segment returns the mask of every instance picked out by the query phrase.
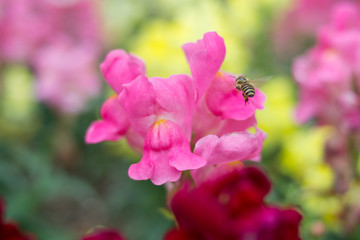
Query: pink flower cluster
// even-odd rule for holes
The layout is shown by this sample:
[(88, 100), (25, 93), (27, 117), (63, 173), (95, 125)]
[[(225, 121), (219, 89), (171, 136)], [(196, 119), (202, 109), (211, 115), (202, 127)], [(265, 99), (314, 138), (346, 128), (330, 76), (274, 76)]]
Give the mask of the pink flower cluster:
[[(276, 27), (275, 32), (275, 39), (276, 47), (280, 50), (287, 50), (291, 42), (295, 41), (299, 38), (306, 36), (313, 36), (319, 28), (325, 24), (329, 20), (331, 13), (332, 6), (339, 0), (295, 0), (292, 7), (282, 18), (279, 23)], [(295, 46), (291, 46), (292, 48)]]
[[(297, 53), (296, 48), (301, 49), (305, 42), (313, 38), (316, 34), (331, 18), (332, 12), (338, 3), (343, 2), (347, 2), (347, 0), (294, 0), (289, 11), (283, 16), (279, 20), (275, 26), (274, 39), (275, 49), (281, 52), (282, 55), (289, 55), (289, 53)], [(360, 3), (359, 1), (355, 0), (354, 2)]]
[(360, 128), (360, 97), (359, 93), (360, 85), (360, 10), (359, 6), (351, 3), (341, 3), (335, 6), (330, 23), (320, 29), (318, 33), (317, 44), (305, 54), (297, 58), (293, 65), (293, 75), (300, 88), (300, 102), (296, 112), (297, 119), (301, 122), (305, 122), (314, 117), (318, 124), (330, 124), (337, 127), (343, 131), (349, 131)]
[[(182, 171), (191, 170), (194, 178), (199, 181), (205, 178), (215, 165), (240, 160), (259, 160), (265, 134), (256, 127), (255, 110), (263, 108), (265, 97), (263, 93), (256, 89), (256, 95), (246, 105), (242, 94), (236, 90), (233, 76), (219, 71), (225, 56), (225, 47), (224, 40), (214, 32), (207, 32), (203, 38), (195, 43), (187, 43), (183, 47), (191, 72), (191, 77), (185, 74), (173, 75), (167, 78), (154, 77), (148, 78), (145, 74), (145, 66), (142, 60), (122, 50), (115, 50), (109, 53), (101, 65), (101, 69), (106, 80), (117, 94), (108, 99), (101, 108), (101, 119), (92, 123), (87, 132), (86, 137), (86, 143), (96, 143), (107, 140), (115, 141), (125, 137), (131, 146), (143, 154), (141, 161), (130, 166), (129, 175), (132, 179), (139, 180), (150, 179), (154, 184), (158, 185), (179, 180)], [(246, 130), (254, 126), (257, 132), (253, 134)], [(194, 146), (193, 153), (190, 146)]]
[(101, 85), (95, 71), (96, 61), (100, 52), (100, 32), (98, 20), (95, 10), (94, 1), (88, 0), (63, 1), (58, 0), (1, 0), (0, 5), (0, 60), (6, 63), (19, 62), (29, 65), (34, 72), (37, 79), (36, 86), (38, 98), (61, 112), (74, 113), (84, 110), (87, 100), (99, 94)]
[(270, 183), (266, 177), (259, 169), (252, 167), (247, 168), (238, 168), (216, 178), (207, 181), (192, 189), (187, 185), (175, 194), (171, 201), (171, 208), (177, 220), (177, 227), (166, 234), (164, 240), (197, 239), (203, 239), (212, 240), (219, 239), (238, 240), (242, 239), (263, 240), (299, 240), (299, 224), (301, 220), (301, 216), (297, 211), (290, 209), (282, 209), (274, 206), (270, 206), (264, 203), (264, 198), (270, 190)]
[(3, 61), (31, 61), (32, 58), (42, 46), (50, 44), (59, 39), (69, 39), (74, 43), (82, 45), (92, 45), (99, 42), (99, 29), (98, 22), (93, 3), (89, 0), (62, 1), (60, 0), (19, 0), (15, 1), (9, 0), (2, 0), (0, 3), (0, 55)]

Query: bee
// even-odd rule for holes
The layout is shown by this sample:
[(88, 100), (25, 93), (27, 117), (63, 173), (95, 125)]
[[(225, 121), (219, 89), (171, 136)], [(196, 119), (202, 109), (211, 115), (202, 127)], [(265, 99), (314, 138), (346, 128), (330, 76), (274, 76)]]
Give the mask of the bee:
[(251, 98), (255, 96), (255, 89), (253, 85), (250, 82), (244, 75), (239, 75), (239, 76), (235, 78), (235, 86), (238, 91), (242, 91), (242, 94), (244, 98), (245, 102), (245, 105), (248, 101), (250, 97)]

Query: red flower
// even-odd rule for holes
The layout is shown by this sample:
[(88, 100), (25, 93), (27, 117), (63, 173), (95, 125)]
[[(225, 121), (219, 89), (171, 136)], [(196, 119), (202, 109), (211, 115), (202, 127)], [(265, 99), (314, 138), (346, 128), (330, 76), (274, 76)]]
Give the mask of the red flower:
[(165, 236), (165, 240), (188, 239), (204, 239), (208, 240), (223, 239), (236, 240), (250, 238), (256, 240), (298, 240), (298, 226), (302, 216), (294, 210), (271, 207), (266, 205), (263, 200), (270, 189), (270, 183), (264, 174), (259, 169), (252, 167), (235, 170), (214, 180), (205, 182), (194, 189), (186, 186), (175, 194), (171, 202), (171, 207), (175, 215), (179, 228), (169, 231)]
[(22, 233), (16, 224), (17, 223), (5, 223), (4, 214), (5, 213), (4, 204), (1, 198), (0, 199), (0, 239), (3, 240), (30, 240), (32, 239), (29, 235)]
[(125, 240), (117, 231), (110, 229), (101, 229), (103, 230), (99, 230), (89, 235), (82, 238), (82, 240)]

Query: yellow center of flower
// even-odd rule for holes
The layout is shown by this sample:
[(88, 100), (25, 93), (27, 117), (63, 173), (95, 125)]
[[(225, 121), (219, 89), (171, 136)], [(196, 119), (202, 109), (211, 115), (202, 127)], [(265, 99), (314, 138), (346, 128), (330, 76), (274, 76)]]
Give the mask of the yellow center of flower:
[(221, 72), (217, 72), (216, 75), (216, 77), (223, 77), (225, 75)]
[(166, 120), (164, 119), (160, 119), (158, 120), (153, 124), (156, 126), (163, 124), (167, 123), (166, 122)]
[(112, 99), (114, 99), (118, 97), (118, 95), (117, 94), (113, 94), (113, 95), (109, 97)]

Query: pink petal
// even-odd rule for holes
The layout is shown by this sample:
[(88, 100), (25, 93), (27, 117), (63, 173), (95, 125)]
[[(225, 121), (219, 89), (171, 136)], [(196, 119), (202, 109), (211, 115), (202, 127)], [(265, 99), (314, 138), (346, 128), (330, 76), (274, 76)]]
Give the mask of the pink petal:
[[(166, 183), (166, 182), (177, 181), (181, 175), (181, 171), (185, 170), (198, 168), (204, 166), (206, 163), (205, 159), (198, 156), (193, 155), (190, 150), (190, 145), (188, 140), (178, 126), (170, 120), (158, 120), (150, 129), (146, 137), (144, 145), (144, 154), (140, 162), (139, 166), (135, 165), (131, 171), (130, 177), (134, 179), (150, 179), (154, 184), (159, 185)], [(150, 177), (149, 171), (146, 171), (144, 166), (152, 166), (152, 173)]]
[(86, 133), (85, 140), (85, 142), (89, 144), (98, 143), (104, 141), (116, 141), (122, 138), (124, 134), (124, 132), (120, 132), (116, 125), (108, 121), (100, 120), (93, 122), (88, 129)]
[(173, 155), (171, 159), (169, 160), (169, 164), (174, 167), (179, 171), (183, 171), (191, 169), (197, 169), (203, 167), (206, 163), (205, 159), (202, 158), (190, 152), (190, 144), (188, 148), (184, 148), (174, 149)]
[(222, 123), (222, 119), (221, 118), (214, 115), (207, 107), (204, 98), (201, 98), (196, 107), (193, 119), (193, 123), (192, 128), (193, 136), (192, 141), (196, 142), (197, 141), (201, 138), (209, 134), (217, 134), (218, 130), (220, 127)]
[(134, 128), (130, 127), (126, 133), (125, 137), (126, 137), (128, 143), (133, 149), (139, 153), (142, 153), (144, 142), (144, 137), (137, 132)]
[(253, 98), (249, 98), (249, 102), (253, 105), (254, 105), (255, 108), (260, 110), (263, 109), (264, 109), (264, 105), (266, 98), (265, 94), (259, 90), (260, 89), (255, 88), (255, 94)]
[(315, 89), (323, 88), (324, 84), (336, 84), (340, 86), (347, 83), (351, 75), (351, 70), (349, 64), (343, 60), (339, 53), (332, 49), (324, 49), (322, 45), (321, 47), (316, 47), (307, 52), (306, 54), (295, 59), (292, 70), (295, 80), (302, 86)]
[(192, 80), (189, 76), (183, 74), (181, 75), (171, 75), (168, 79), (164, 78), (151, 78), (150, 81), (153, 85), (154, 89), (156, 93), (156, 99), (158, 107), (158, 114), (163, 118), (168, 119), (174, 122), (181, 127), (186, 136), (190, 139), (191, 134), (192, 116), (194, 111), (195, 103), (195, 91)]
[(326, 102), (329, 98), (320, 91), (319, 92), (310, 90), (311, 89), (304, 89), (300, 91), (300, 100), (295, 112), (295, 116), (296, 120), (300, 123), (304, 123), (314, 117), (321, 114), (321, 111)]
[(192, 131), (193, 131), (192, 141), (195, 142), (201, 138), (207, 135), (212, 134), (219, 136), (229, 133), (235, 132), (244, 131), (251, 127), (256, 126), (257, 122), (254, 114), (246, 119), (242, 120), (226, 119), (221, 118), (223, 117), (215, 116), (207, 107), (203, 97), (198, 103), (196, 107), (196, 110), (194, 114)]
[(119, 128), (117, 129), (127, 129), (129, 126), (129, 122), (125, 111), (122, 106), (119, 102), (118, 98), (115, 96), (108, 98), (102, 106), (100, 113), (101, 117), (106, 120), (111, 122)]
[(122, 138), (129, 128), (130, 127), (128, 119), (122, 107), (119, 103), (116, 97), (111, 97), (106, 100), (101, 109), (101, 115), (103, 120), (96, 121), (91, 124), (87, 131), (85, 138), (85, 143), (96, 143), (107, 140), (108, 141), (116, 141)]
[(194, 153), (206, 159), (207, 161), (207, 165), (216, 164), (227, 162), (230, 162), (238, 160), (246, 160), (254, 158), (260, 155), (262, 148), (262, 143), (265, 138), (265, 134), (260, 130), (255, 134), (251, 134), (247, 132), (238, 132), (231, 134), (225, 135), (220, 138), (214, 135), (209, 135), (201, 139), (197, 142), (195, 146)]
[(189, 64), (192, 76), (195, 82), (197, 93), (197, 99), (200, 99), (210, 84), (213, 78), (219, 70), (223, 61), (225, 57), (226, 50), (224, 40), (215, 32), (209, 32), (204, 34), (203, 40), (199, 40), (195, 43), (188, 43), (183, 45), (183, 49), (185, 53), (187, 60)]
[(239, 120), (244, 120), (250, 117), (255, 114), (256, 109), (262, 109), (265, 99), (265, 95), (255, 88), (255, 95), (253, 98), (249, 98), (249, 102), (245, 104), (245, 101), (241, 91), (236, 90), (234, 78), (230, 77), (225, 74), (220, 73), (214, 78), (205, 95), (205, 99), (207, 106), (212, 113), (217, 116), (224, 118)]
[(128, 171), (128, 173), (129, 177), (135, 180), (146, 180), (150, 178), (153, 174), (154, 168), (153, 170), (153, 165), (150, 161), (146, 161), (146, 158), (145, 161), (140, 161), (139, 163), (133, 164), (130, 167)]
[(179, 180), (181, 175), (181, 171), (178, 170), (174, 167), (169, 164), (170, 163), (165, 160), (169, 157), (167, 153), (158, 152), (154, 152), (154, 153), (148, 155), (144, 155), (143, 160), (146, 161), (155, 161), (154, 164), (154, 169), (153, 174), (150, 178), (153, 184), (157, 185), (161, 185), (166, 183), (169, 182), (174, 182)]
[(252, 127), (256, 127), (257, 123), (257, 121), (255, 117), (255, 115), (253, 115), (247, 119), (243, 120), (224, 119), (222, 122), (221, 126), (216, 133), (217, 136), (221, 136), (229, 133), (245, 131), (249, 128)]
[(135, 56), (131, 54), (127, 54), (124, 50), (112, 50), (106, 57), (104, 61), (100, 66), (102, 72), (109, 85), (111, 86), (116, 93), (120, 93), (123, 89), (122, 85), (130, 82), (140, 75), (144, 75), (146, 70), (145, 71), (145, 66), (143, 61)]
[(135, 80), (128, 84), (124, 85), (124, 89), (119, 96), (119, 101), (122, 105), (126, 113), (133, 128), (138, 132), (144, 137), (151, 125), (155, 122), (157, 109), (156, 94), (153, 86), (146, 76), (138, 76)]
[(238, 161), (237, 163), (231, 162), (233, 163), (222, 163), (214, 165), (208, 165), (199, 169), (191, 170), (191, 175), (193, 179), (198, 185), (208, 180), (213, 179), (217, 179), (222, 176), (224, 176), (229, 173), (234, 171), (234, 169), (239, 169), (245, 167), (243, 166), (245, 165)]
[(139, 77), (131, 83), (124, 85), (124, 90), (120, 95), (119, 99), (126, 111), (132, 125), (141, 135), (145, 136), (150, 126), (154, 123), (156, 119), (167, 119), (176, 123), (183, 131), (190, 140), (191, 132), (192, 117), (195, 105), (195, 91), (190, 77), (186, 75), (173, 75), (168, 78), (169, 79), (156, 77), (148, 79), (143, 76)]
[(350, 2), (343, 2), (337, 4), (333, 11), (332, 18), (332, 23), (333, 27), (338, 28), (336, 29), (342, 30), (351, 28), (355, 28), (359, 29), (360, 27), (359, 7), (355, 4)]

